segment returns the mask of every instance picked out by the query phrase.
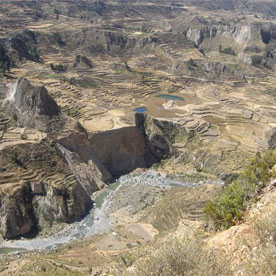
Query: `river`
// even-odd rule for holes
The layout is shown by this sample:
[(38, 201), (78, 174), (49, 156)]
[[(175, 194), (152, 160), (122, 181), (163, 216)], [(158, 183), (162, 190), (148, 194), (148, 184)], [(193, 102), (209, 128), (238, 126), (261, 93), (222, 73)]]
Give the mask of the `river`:
[[(43, 238), (23, 239), (3, 242), (2, 247), (7, 248), (18, 248), (27, 250), (50, 249), (54, 249), (61, 245), (74, 240), (93, 236), (103, 234), (111, 230), (114, 224), (110, 216), (112, 212), (112, 206), (114, 199), (121, 195), (123, 190), (129, 189), (129, 191), (139, 193), (145, 186), (156, 187), (162, 189), (168, 189), (175, 186), (183, 186), (190, 187), (200, 185), (197, 183), (178, 180), (166, 177), (161, 175), (155, 171), (150, 170), (145, 172), (137, 173), (132, 173), (123, 176), (118, 179), (119, 185), (114, 185), (113, 188), (107, 187), (104, 193), (104, 198), (101, 199), (102, 203), (92, 208), (89, 214), (81, 221), (70, 224), (64, 229), (52, 236)], [(128, 203), (129, 205), (133, 204), (133, 198), (130, 198)], [(135, 187), (141, 189), (136, 192)], [(218, 184), (222, 184), (220, 181)]]

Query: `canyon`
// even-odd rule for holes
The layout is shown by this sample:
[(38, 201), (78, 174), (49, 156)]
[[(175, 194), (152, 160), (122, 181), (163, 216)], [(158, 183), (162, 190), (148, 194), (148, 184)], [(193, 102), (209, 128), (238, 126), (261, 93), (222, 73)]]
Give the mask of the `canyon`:
[[(147, 1), (89, 1), (46, 0), (40, 1), (2, 0), (0, 11), (0, 233), (3, 252), (14, 251), (25, 256), (22, 267), (16, 262), (18, 275), (26, 275), (26, 269), (34, 275), (42, 275), (31, 262), (31, 250), (36, 250), (33, 258), (42, 258), (47, 275), (70, 275), (73, 270), (76, 275), (107, 275), (122, 259), (126, 268), (132, 266), (125, 254), (135, 254), (146, 247), (190, 225), (206, 229), (202, 208), (220, 189), (236, 179), (254, 157), (275, 149), (276, 45), (276, 7), (274, 1), (238, 1), (233, 0), (197, 1), (182, 0), (172, 1), (155, 0)], [(15, 275), (12, 267), (1, 263), (6, 258), (15, 262), (16, 254), (0, 256), (0, 275)], [(75, 263), (74, 258), (86, 264)], [(38, 261), (39, 270), (43, 266)]]

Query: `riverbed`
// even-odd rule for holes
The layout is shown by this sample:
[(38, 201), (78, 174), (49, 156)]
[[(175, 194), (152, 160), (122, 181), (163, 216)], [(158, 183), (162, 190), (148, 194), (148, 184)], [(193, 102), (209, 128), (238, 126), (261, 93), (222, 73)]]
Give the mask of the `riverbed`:
[(2, 245), (3, 248), (19, 248), (27, 250), (48, 249), (55, 249), (59, 246), (66, 243), (77, 239), (90, 237), (103, 234), (111, 230), (116, 223), (112, 218), (111, 214), (121, 208), (127, 208), (129, 215), (137, 213), (151, 204), (154, 204), (155, 200), (166, 190), (176, 186), (194, 187), (200, 184), (197, 182), (184, 181), (164, 176), (153, 170), (148, 171), (127, 174), (121, 177), (114, 183), (109, 186), (107, 186), (95, 200), (96, 204), (91, 210), (89, 214), (81, 221), (70, 224), (55, 235), (43, 238), (25, 239), (10, 241), (4, 241)]

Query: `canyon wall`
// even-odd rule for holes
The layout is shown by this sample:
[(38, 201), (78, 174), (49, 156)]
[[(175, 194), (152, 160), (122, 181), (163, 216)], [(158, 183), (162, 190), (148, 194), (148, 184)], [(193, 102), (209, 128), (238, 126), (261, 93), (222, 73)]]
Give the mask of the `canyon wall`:
[(143, 136), (136, 127), (126, 127), (118, 129), (90, 135), (89, 140), (91, 144), (92, 149), (95, 151), (99, 158), (110, 173), (115, 174), (122, 174), (127, 173), (133, 170), (138, 167), (144, 168), (147, 165), (145, 161), (145, 141)]

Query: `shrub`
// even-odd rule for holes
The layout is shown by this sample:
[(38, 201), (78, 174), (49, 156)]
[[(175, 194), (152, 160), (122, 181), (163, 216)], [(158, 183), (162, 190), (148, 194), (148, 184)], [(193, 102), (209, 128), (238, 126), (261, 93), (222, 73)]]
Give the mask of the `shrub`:
[(23, 140), (27, 140), (28, 139), (28, 135), (24, 133), (20, 135), (20, 138)]
[(13, 117), (12, 117), (14, 121), (17, 121), (18, 117), (17, 118), (17, 114), (13, 114)]
[(182, 276), (191, 275), (203, 276), (230, 275), (230, 271), (224, 263), (220, 255), (216, 253), (207, 251), (204, 247), (204, 243), (202, 235), (195, 233), (190, 229), (181, 237), (173, 238), (161, 243), (158, 248), (153, 246), (148, 252), (144, 252), (142, 256), (147, 256), (138, 260), (131, 268), (125, 271), (121, 268), (115, 275), (136, 276)]
[(233, 225), (237, 221), (242, 218), (242, 211), (246, 206), (246, 193), (244, 189), (235, 181), (233, 184), (224, 188), (217, 197), (214, 201), (207, 201), (206, 207), (204, 209), (204, 214), (208, 217), (208, 221), (209, 225), (217, 229), (220, 228), (227, 228)]
[(236, 55), (235, 51), (230, 47), (223, 49), (221, 48), (223, 47), (219, 47), (219, 52), (225, 54), (232, 55)]
[(17, 162), (18, 160), (18, 156), (17, 152), (13, 151), (12, 153), (11, 151), (11, 157), (12, 161)]
[(60, 72), (64, 72), (67, 71), (67, 66), (62, 64), (52, 64), (51, 62), (50, 66), (51, 70)]
[(272, 169), (276, 162), (276, 156), (275, 151), (270, 150), (262, 156), (258, 153), (247, 168), (240, 174), (237, 180), (233, 181), (230, 185), (225, 187), (221, 190), (213, 201), (208, 201), (206, 206), (203, 210), (208, 223), (211, 228), (219, 229), (224, 228), (228, 228), (242, 219), (244, 209), (250, 201), (256, 199), (256, 196), (261, 189), (264, 188), (269, 179), (275, 174)]
[(67, 115), (71, 117), (77, 116), (78, 115), (78, 111), (76, 107), (73, 107), (67, 110)]

